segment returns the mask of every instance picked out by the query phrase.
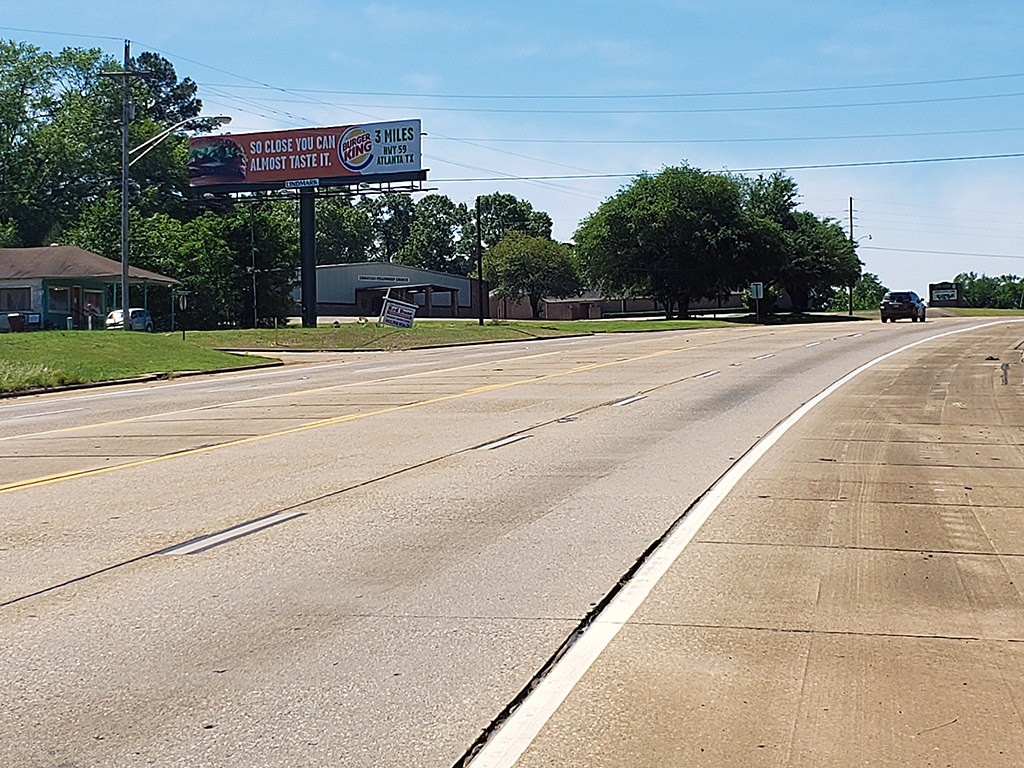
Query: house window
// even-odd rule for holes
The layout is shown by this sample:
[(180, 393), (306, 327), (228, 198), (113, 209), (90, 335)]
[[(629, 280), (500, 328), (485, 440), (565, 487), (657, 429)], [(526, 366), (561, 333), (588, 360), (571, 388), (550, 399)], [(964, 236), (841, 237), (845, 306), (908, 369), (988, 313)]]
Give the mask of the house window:
[(0, 312), (17, 312), (31, 310), (31, 289), (27, 287), (23, 288), (0, 288)]
[(50, 287), (48, 290), (48, 310), (51, 312), (70, 312), (70, 288)]

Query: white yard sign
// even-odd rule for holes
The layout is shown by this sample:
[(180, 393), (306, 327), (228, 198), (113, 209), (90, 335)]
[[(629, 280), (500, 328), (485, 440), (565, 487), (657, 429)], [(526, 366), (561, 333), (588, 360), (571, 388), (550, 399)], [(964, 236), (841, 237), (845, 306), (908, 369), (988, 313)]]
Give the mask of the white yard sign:
[(379, 324), (384, 324), (402, 328), (412, 328), (417, 305), (393, 299), (385, 296), (379, 320)]

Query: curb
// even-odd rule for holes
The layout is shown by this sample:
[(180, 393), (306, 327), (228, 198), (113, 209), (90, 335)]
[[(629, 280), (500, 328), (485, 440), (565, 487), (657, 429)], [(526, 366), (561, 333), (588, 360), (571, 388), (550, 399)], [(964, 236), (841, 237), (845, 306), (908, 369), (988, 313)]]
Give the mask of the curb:
[(266, 363), (243, 366), (236, 366), (211, 370), (158, 372), (128, 378), (69, 384), (52, 387), (45, 387), (5, 392), (0, 392), (0, 399), (7, 399), (16, 397), (103, 387), (126, 384), (138, 384), (159, 381), (164, 381), (184, 377), (206, 375), (270, 368), (284, 366), (283, 362), (277, 361), (270, 363)]

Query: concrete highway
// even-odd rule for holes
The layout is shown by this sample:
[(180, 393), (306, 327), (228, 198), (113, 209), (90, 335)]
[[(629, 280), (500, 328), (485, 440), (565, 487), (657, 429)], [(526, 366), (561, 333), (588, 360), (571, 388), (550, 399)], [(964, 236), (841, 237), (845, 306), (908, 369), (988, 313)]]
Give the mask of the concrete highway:
[[(984, 358), (1005, 356), (1024, 335), (1024, 324), (941, 317), (924, 324), (857, 323), (599, 336), (401, 353), (353, 353), (307, 365), (0, 400), (0, 667), (5, 683), (0, 718), (0, 764), (37, 768), (154, 765), (223, 766), (451, 766), (471, 746), (644, 554), (703, 493), (781, 421), (850, 371), (908, 344), (923, 342), (888, 359), (884, 369), (933, 386), (912, 371), (966, 356), (986, 377), (1020, 375)], [(820, 480), (769, 452), (774, 479), (792, 490)], [(830, 396), (813, 410), (818, 430), (858, 421), (846, 409), (832, 413)], [(735, 588), (724, 582), (701, 587), (708, 600), (689, 609), (713, 612), (715, 591)], [(864, 411), (864, 427), (899, 415), (877, 409)]]

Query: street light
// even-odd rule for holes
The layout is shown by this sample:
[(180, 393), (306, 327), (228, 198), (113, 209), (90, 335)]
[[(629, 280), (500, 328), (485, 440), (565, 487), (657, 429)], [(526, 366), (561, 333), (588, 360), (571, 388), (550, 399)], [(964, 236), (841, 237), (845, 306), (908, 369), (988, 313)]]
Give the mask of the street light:
[[(123, 325), (123, 330), (131, 330), (129, 300), (129, 209), (128, 205), (129, 183), (129, 167), (145, 155), (178, 128), (199, 118), (191, 118), (181, 121), (148, 140), (134, 149), (129, 149), (129, 126), (133, 109), (128, 97), (127, 77), (125, 77), (125, 95), (122, 114), (122, 174), (121, 193), (122, 197), (121, 214), (122, 245), (121, 250), (122, 257), (121, 270), (121, 302)], [(230, 122), (231, 118), (227, 116), (217, 116), (209, 119), (216, 125), (223, 125)], [(140, 150), (144, 150), (132, 160), (130, 156)]]
[(221, 126), (230, 123), (232, 118), (224, 115), (207, 118), (190, 118), (183, 120), (168, 128), (129, 151), (130, 155), (145, 149), (140, 154), (130, 160), (129, 166), (133, 165), (177, 129), (189, 123), (195, 122), (199, 120), (207, 121), (215, 126)]

